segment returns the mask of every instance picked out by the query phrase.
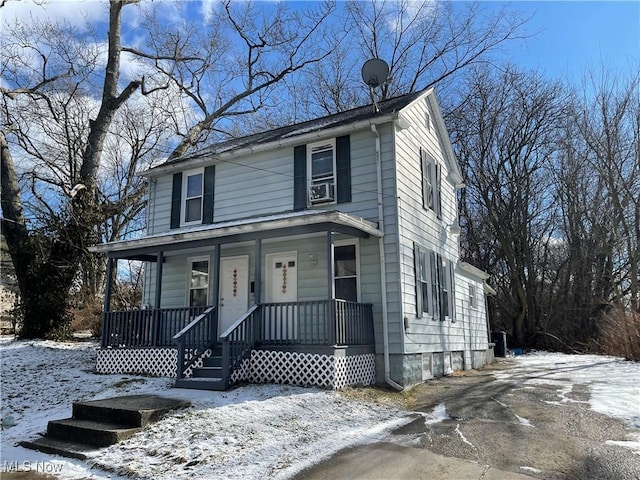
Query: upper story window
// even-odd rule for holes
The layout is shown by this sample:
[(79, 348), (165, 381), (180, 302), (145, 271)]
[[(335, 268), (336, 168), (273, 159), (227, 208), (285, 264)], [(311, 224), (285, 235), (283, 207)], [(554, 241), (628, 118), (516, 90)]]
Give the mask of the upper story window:
[(431, 210), (435, 212), (438, 218), (442, 219), (442, 202), (441, 198), (442, 188), (442, 173), (441, 166), (428, 154), (426, 150), (421, 148), (420, 153), (422, 180), (423, 206), (426, 210)]
[(198, 223), (202, 222), (203, 197), (204, 185), (204, 169), (200, 169), (183, 173), (183, 184), (182, 188), (183, 196), (181, 224), (186, 225)]
[(170, 228), (175, 229), (185, 226), (199, 224), (213, 224), (215, 175), (215, 166), (211, 165), (206, 167), (173, 174), (170, 219)]
[(335, 139), (325, 142), (317, 143), (308, 145), (307, 152), (307, 161), (309, 204), (333, 203), (335, 199), (336, 173), (336, 156)]

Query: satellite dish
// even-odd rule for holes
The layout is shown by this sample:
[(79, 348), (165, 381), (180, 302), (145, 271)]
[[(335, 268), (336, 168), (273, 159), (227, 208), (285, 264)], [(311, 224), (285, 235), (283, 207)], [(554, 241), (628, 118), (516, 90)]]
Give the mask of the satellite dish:
[(389, 74), (389, 66), (383, 59), (374, 58), (365, 62), (362, 68), (361, 72), (363, 80), (371, 89), (375, 88), (383, 84), (387, 81)]

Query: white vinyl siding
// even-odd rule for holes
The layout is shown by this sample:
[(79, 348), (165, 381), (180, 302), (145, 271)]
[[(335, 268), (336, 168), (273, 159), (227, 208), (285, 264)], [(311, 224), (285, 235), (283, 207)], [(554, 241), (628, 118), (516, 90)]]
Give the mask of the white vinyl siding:
[[(408, 329), (404, 332), (407, 338), (404, 342), (404, 353), (422, 353), (462, 351), (465, 345), (464, 332), (453, 306), (457, 297), (454, 291), (455, 281), (451, 279), (454, 267), (459, 257), (458, 238), (450, 235), (446, 227), (457, 220), (455, 188), (449, 177), (448, 164), (444, 156), (442, 146), (448, 139), (440, 137), (439, 129), (432, 123), (428, 129), (425, 120), (427, 113), (433, 118), (433, 112), (427, 111), (428, 103), (421, 99), (404, 109), (403, 114), (412, 127), (396, 131), (396, 155), (400, 275), (402, 287), (401, 294), (402, 318), (408, 318)], [(429, 278), (428, 306), (429, 312), (418, 316), (416, 295), (423, 291), (417, 283), (414, 253), (415, 243), (428, 252)], [(430, 164), (433, 193), (432, 208), (425, 208), (423, 195), (425, 178), (423, 174), (425, 164)], [(448, 306), (441, 310), (437, 303), (445, 296)], [(448, 321), (440, 321), (439, 311), (448, 312)], [(437, 267), (439, 257), (442, 267)]]

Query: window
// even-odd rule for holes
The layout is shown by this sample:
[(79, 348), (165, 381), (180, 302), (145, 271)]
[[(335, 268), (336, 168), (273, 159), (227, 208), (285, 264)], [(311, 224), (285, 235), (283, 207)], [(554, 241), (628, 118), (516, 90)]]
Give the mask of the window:
[(442, 174), (441, 165), (437, 164), (433, 158), (424, 149), (420, 148), (420, 156), (422, 176), (423, 206), (426, 210), (433, 210), (436, 214), (438, 218), (442, 218), (441, 190)]
[(476, 289), (475, 285), (469, 284), (468, 289), (469, 287), (469, 303), (471, 307), (476, 308), (477, 306)]
[(419, 267), (420, 271), (417, 279), (421, 284), (422, 308), (422, 312), (428, 313), (430, 310), (429, 287), (430, 280), (429, 275), (429, 261), (428, 252), (420, 252), (419, 259)]
[(171, 199), (170, 224), (170, 229), (177, 229), (181, 227), (197, 224), (213, 224), (214, 204), (215, 170), (215, 165), (210, 165), (203, 168), (182, 172), (178, 172), (173, 175)]
[(415, 243), (414, 248), (416, 284), (416, 303), (417, 317), (421, 318), (424, 313), (430, 313), (433, 320), (439, 319), (443, 321), (448, 318), (455, 322), (454, 310), (455, 306), (454, 291), (453, 263), (446, 260), (440, 255), (422, 248)]
[(309, 204), (330, 203), (335, 201), (336, 169), (335, 140), (313, 144), (308, 145), (308, 165), (307, 172), (309, 172), (308, 184), (309, 200)]
[(334, 274), (335, 298), (354, 302), (358, 302), (358, 292), (359, 288), (358, 281), (358, 243), (347, 243), (337, 242), (334, 248)]
[(204, 306), (208, 305), (209, 284), (209, 258), (207, 257), (188, 259), (188, 303), (190, 307), (197, 306)]

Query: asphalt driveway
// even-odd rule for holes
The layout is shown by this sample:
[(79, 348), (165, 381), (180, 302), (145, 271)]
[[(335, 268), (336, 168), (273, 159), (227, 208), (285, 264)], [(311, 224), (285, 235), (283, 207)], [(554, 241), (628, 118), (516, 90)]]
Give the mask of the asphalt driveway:
[[(558, 402), (558, 388), (552, 384), (536, 384), (523, 387), (521, 379), (529, 374), (525, 371), (517, 378), (497, 381), (493, 374), (510, 369), (513, 361), (505, 358), (488, 367), (445, 378), (435, 379), (416, 388), (411, 407), (415, 414), (415, 419), (380, 442), (344, 450), (327, 460), (296, 475), (296, 479), (484, 479), (512, 479), (519, 478), (627, 480), (640, 479), (640, 456), (628, 448), (606, 444), (608, 440), (628, 439), (629, 427), (621, 420), (597, 413), (588, 407), (589, 389), (587, 384), (575, 384), (565, 396), (572, 401)], [(443, 403), (449, 418), (440, 422), (425, 422), (425, 415)]]

